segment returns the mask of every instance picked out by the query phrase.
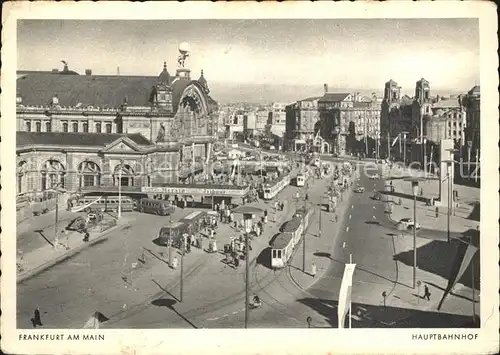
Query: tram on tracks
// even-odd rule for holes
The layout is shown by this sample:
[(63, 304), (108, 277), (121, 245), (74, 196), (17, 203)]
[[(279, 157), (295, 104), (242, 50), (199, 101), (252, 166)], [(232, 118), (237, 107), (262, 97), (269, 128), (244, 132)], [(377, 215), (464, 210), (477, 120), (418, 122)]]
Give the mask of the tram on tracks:
[(268, 200), (270, 200), (277, 196), (279, 192), (281, 192), (285, 187), (289, 185), (291, 180), (290, 175), (291, 174), (287, 174), (274, 183), (266, 184), (263, 185), (262, 190), (263, 195), (263, 199)]
[(296, 185), (297, 187), (301, 187), (305, 186), (306, 183), (309, 178), (310, 178), (311, 174), (309, 170), (307, 169), (298, 174), (296, 178)]
[(310, 218), (312, 213), (311, 210), (301, 209), (302, 210), (297, 210), (293, 218), (285, 224), (280, 234), (276, 237), (271, 246), (271, 266), (274, 268), (281, 268), (285, 267), (293, 254), (293, 252), (300, 242), (302, 237), (306, 232), (310, 222)]

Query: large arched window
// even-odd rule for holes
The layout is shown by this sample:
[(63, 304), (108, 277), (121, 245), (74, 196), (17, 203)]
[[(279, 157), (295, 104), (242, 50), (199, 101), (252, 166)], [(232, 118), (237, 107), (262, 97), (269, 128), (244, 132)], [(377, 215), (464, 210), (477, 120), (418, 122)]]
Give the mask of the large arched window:
[(78, 122), (73, 122), (72, 125), (73, 132), (76, 132), (74, 133), (78, 132)]
[(134, 186), (134, 170), (127, 164), (118, 164), (115, 169), (113, 177), (114, 185), (117, 186), (120, 184), (122, 186)]
[(79, 164), (78, 168), (79, 182), (79, 187), (94, 186), (100, 186), (101, 171), (100, 167), (95, 163), (91, 161), (84, 161)]
[(107, 133), (112, 133), (112, 124), (110, 123), (106, 123), (106, 128), (105, 126), (106, 132)]
[(89, 123), (85, 122), (82, 124), (82, 128), (84, 133), (88, 133), (89, 129), (88, 131), (88, 124)]
[(101, 122), (96, 122), (95, 127), (95, 132), (97, 133), (101, 133), (102, 131), (102, 126)]
[(45, 128), (46, 132), (51, 132), (51, 122), (49, 121), (45, 123)]
[(62, 163), (57, 160), (53, 159), (48, 159), (42, 166), (40, 170), (41, 174), (41, 189), (44, 190), (57, 187), (64, 188), (64, 182), (66, 171)]
[(26, 161), (20, 161), (17, 166), (17, 193), (19, 194), (26, 191), (25, 184), (26, 177), (27, 171), (27, 165), (28, 165)]
[(63, 122), (62, 125), (63, 132), (66, 132), (64, 133), (68, 132), (68, 122)]
[(36, 121), (35, 124), (35, 131), (37, 132), (41, 132), (41, 123), (40, 121)]
[(26, 130), (27, 132), (31, 132), (31, 123), (30, 121), (26, 121), (25, 124)]

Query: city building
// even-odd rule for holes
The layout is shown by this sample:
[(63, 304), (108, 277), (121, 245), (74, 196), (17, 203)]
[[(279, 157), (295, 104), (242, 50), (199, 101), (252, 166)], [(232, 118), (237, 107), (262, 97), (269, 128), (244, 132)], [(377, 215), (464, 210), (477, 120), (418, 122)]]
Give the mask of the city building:
[[(209, 96), (208, 84), (202, 71), (199, 80), (191, 80), (190, 70), (179, 64), (175, 77), (169, 74), (166, 63), (158, 76), (93, 75), (90, 69), (83, 75), (70, 71), (66, 63), (62, 72), (18, 72), (16, 100), (18, 192), (23, 192), (46, 189), (57, 182), (69, 190), (76, 190), (86, 184), (91, 184), (91, 178), (78, 178), (88, 169), (99, 173), (102, 178), (92, 180), (96, 186), (120, 184), (114, 177), (119, 170), (123, 170), (121, 185), (143, 186), (147, 183), (154, 184), (174, 183), (202, 170), (203, 163), (211, 159), (213, 151), (219, 149), (217, 142), (217, 122), (219, 118), (217, 103)], [(144, 175), (146, 170), (150, 180), (146, 182)]]
[(295, 151), (300, 150), (305, 150), (307, 145), (315, 138), (315, 134), (318, 130), (317, 123), (319, 120), (318, 101), (320, 97), (311, 97), (296, 102), (286, 106), (286, 118), (285, 141), (285, 145), (287, 149)]
[(356, 93), (352, 94), (348, 93), (332, 93), (328, 92), (328, 87), (325, 83), (325, 95), (318, 100), (318, 107), (320, 122), (319, 126), (320, 130), (320, 135), (325, 141), (330, 143), (332, 152), (342, 155), (347, 154), (356, 154), (363, 151), (367, 154), (372, 154), (380, 135), (380, 123), (381, 107), (378, 100), (374, 100)]
[(244, 131), (244, 124), (245, 112), (241, 110), (236, 110), (238, 111), (234, 111), (227, 115), (226, 124), (226, 137), (230, 139), (237, 139), (237, 135), (239, 134), (243, 135)]
[(265, 131), (266, 127), (269, 118), (270, 110), (260, 109), (256, 112), (256, 126), (255, 128), (259, 133), (263, 133)]
[(437, 144), (444, 139), (452, 139), (456, 144), (461, 146), (464, 145), (465, 140), (466, 114), (464, 106), (462, 104), (462, 97), (445, 99), (438, 96), (435, 102), (430, 105), (430, 114), (426, 114), (424, 121), (424, 136), (430, 141)]
[(466, 123), (465, 140), (468, 147), (474, 152), (480, 149), (480, 86), (475, 85), (465, 96), (463, 101), (466, 112)]
[(287, 103), (280, 103), (276, 102), (272, 104), (269, 116), (268, 124), (269, 128), (268, 128), (271, 133), (279, 137), (283, 137), (286, 130), (286, 109)]
[(411, 138), (421, 138), (421, 136), (425, 136), (425, 123), (433, 114), (432, 109), (433, 103), (433, 99), (431, 96), (430, 85), (428, 81), (423, 78), (416, 82), (415, 89), (415, 94), (412, 107), (411, 127), (408, 131)]
[(413, 110), (413, 99), (407, 95), (401, 96), (401, 87), (392, 79), (385, 83), (384, 96), (381, 107), (380, 131), (382, 141), (387, 139), (391, 140), (403, 132), (411, 132), (412, 128)]

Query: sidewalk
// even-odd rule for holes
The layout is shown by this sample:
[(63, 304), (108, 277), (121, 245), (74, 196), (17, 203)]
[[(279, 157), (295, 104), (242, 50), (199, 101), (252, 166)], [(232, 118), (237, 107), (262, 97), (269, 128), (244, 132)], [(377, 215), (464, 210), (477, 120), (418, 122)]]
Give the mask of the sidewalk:
[[(450, 220), (450, 232), (460, 233), (470, 229), (477, 229), (479, 225), (479, 221), (468, 217), (474, 214), (474, 209), (479, 208), (479, 189), (473, 187), (454, 185), (454, 190), (457, 190), (460, 198), (459, 206), (453, 210)], [(399, 222), (402, 218), (413, 218), (413, 204), (414, 204), (411, 184), (403, 179), (393, 179), (392, 182), (396, 193), (408, 194), (409, 198), (401, 198), (401, 206), (391, 202), (398, 201), (398, 197), (389, 196), (392, 209), (391, 219), (395, 223)], [(435, 206), (428, 206), (423, 202), (417, 200), (416, 204), (417, 208), (416, 218), (422, 228), (427, 228), (445, 232), (447, 231), (447, 208), (438, 208)], [(439, 180), (428, 180), (420, 184), (423, 190), (423, 197), (428, 198), (437, 198), (439, 195)], [(389, 175), (389, 177), (393, 177), (394, 175), (401, 176), (401, 172)], [(420, 172), (412, 171), (412, 176), (416, 176)], [(436, 209), (438, 212), (436, 217)]]
[(125, 228), (131, 221), (128, 217), (123, 217), (116, 225), (102, 232), (98, 231), (90, 231), (90, 235), (89, 242), (84, 242), (82, 233), (74, 231), (67, 231), (66, 235), (61, 235), (59, 241), (59, 245), (45, 245), (39, 248), (26, 253), (18, 254), (17, 259), (18, 271), (17, 284), (40, 273), (54, 265), (70, 257), (85, 248), (96, 243), (109, 233), (120, 228)]

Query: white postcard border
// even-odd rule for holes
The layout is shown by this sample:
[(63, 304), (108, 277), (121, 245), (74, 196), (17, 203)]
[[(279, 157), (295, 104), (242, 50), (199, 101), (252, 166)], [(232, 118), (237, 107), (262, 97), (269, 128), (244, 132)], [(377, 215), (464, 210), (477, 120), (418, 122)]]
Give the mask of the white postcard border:
[[(1, 302), (2, 350), (8, 353), (41, 354), (64, 353), (78, 354), (95, 353), (101, 354), (170, 353), (196, 353), (233, 354), (266, 353), (278, 354), (289, 353), (303, 354), (334, 353), (482, 353), (498, 350), (499, 305), (498, 294), (498, 192), (498, 75), (496, 7), (492, 2), (467, 2), (313, 3), (137, 3), (119, 2), (73, 3), (18, 2), (4, 4), (2, 42), (1, 148), (0, 152), (2, 167), (1, 213), (2, 229), (1, 247), (2, 253)], [(478, 17), (480, 22), (481, 72), (481, 113), (483, 118), (481, 126), (481, 170), (482, 176), (481, 201), (492, 202), (481, 209), (481, 229), (483, 237), (481, 256), (481, 328), (477, 330), (459, 329), (355, 329), (349, 330), (327, 329), (301, 330), (204, 330), (98, 330), (95, 334), (103, 334), (106, 340), (67, 340), (68, 334), (89, 334), (83, 330), (37, 330), (36, 333), (63, 335), (64, 340), (33, 341), (19, 340), (21, 334), (35, 334), (35, 330), (15, 330), (16, 309), (15, 226), (15, 178), (15, 154), (16, 34), (16, 21), (21, 18), (46, 19), (163, 19), (217, 18), (222, 19), (249, 18), (334, 18), (455, 18)], [(464, 334), (475, 336), (473, 340), (451, 341), (437, 340), (437, 334)], [(434, 340), (412, 340), (413, 334), (436, 334)]]

